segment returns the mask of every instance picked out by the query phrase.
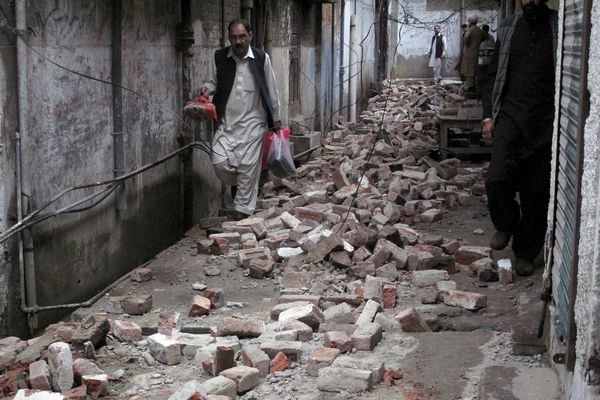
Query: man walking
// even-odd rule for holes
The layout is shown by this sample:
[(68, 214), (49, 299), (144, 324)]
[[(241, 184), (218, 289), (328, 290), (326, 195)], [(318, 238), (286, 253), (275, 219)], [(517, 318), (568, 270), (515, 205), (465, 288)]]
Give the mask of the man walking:
[(440, 26), (436, 25), (434, 28), (434, 34), (431, 40), (430, 48), (429, 53), (429, 61), (428, 66), (434, 69), (433, 70), (434, 81), (437, 85), (441, 80), (441, 76), (442, 60), (445, 56), (446, 44), (446, 40), (445, 36), (440, 33)]
[(200, 90), (201, 96), (214, 92), (213, 102), (217, 110), (218, 126), (212, 144), (212, 163), (219, 180), (233, 188), (235, 219), (241, 219), (253, 214), (256, 206), (261, 168), (261, 150), (263, 134), (270, 128), (280, 127), (279, 102), (274, 73), (269, 56), (265, 52), (250, 46), (253, 35), (248, 22), (242, 19), (234, 19), (228, 27), (230, 46), (216, 51), (209, 70), (209, 77)]
[(480, 44), (486, 38), (484, 32), (477, 26), (478, 16), (470, 16), (469, 21), (469, 26), (464, 36), (463, 45), (463, 58), (461, 64), (461, 74), (464, 75), (466, 80), (465, 85), (465, 91), (470, 92), (475, 90), (475, 78)]
[[(492, 248), (500, 250), (513, 238), (512, 248), (516, 257), (515, 272), (520, 275), (531, 275), (535, 269), (533, 262), (543, 247), (547, 223), (547, 211), (549, 199), (550, 164), (554, 114), (554, 92), (557, 34), (557, 13), (546, 6), (546, 0), (521, 0), (522, 11), (505, 19), (499, 30), (494, 55), (488, 69), (486, 82), (483, 92), (483, 136), (492, 140), (492, 156), (486, 179), (486, 187), (491, 218), (497, 231), (489, 243)], [(515, 198), (518, 191), (519, 203)]]

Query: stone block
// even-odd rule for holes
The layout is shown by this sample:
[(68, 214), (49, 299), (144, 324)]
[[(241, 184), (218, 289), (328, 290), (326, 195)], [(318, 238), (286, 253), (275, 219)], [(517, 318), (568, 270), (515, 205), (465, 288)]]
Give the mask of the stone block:
[(364, 324), (371, 323), (374, 319), (377, 313), (381, 310), (381, 306), (379, 302), (372, 300), (368, 300), (365, 304), (364, 308), (359, 316), (356, 321), (356, 325), (359, 326)]
[(97, 375), (85, 375), (81, 377), (82, 385), (86, 387), (88, 395), (93, 398), (96, 399), (107, 395), (109, 386), (108, 380), (108, 376), (105, 374), (99, 374)]
[(306, 371), (309, 376), (318, 376), (318, 371), (323, 368), (331, 366), (334, 361), (341, 353), (339, 349), (336, 348), (320, 347), (313, 351), (310, 356), (307, 363), (306, 367)]
[(151, 310), (152, 306), (152, 294), (141, 294), (139, 295), (126, 296), (120, 301), (122, 312), (131, 315), (142, 315), (147, 313)]
[(198, 350), (201, 349), (216, 342), (215, 337), (209, 334), (199, 334), (179, 333), (172, 338), (180, 345), (182, 355), (190, 359), (195, 357)]
[(179, 312), (171, 311), (164, 311), (159, 313), (159, 319), (158, 328), (157, 332), (166, 335), (175, 335), (181, 331), (181, 323), (182, 325), (181, 315)]
[(50, 379), (50, 374), (48, 365), (45, 360), (39, 360), (34, 362), (29, 365), (29, 378), (30, 388), (37, 390), (51, 390)]
[(336, 323), (354, 323), (355, 317), (353, 313), (353, 307), (347, 303), (343, 302), (330, 307), (323, 312), (325, 322)]
[(421, 270), (419, 271), (413, 271), (411, 281), (413, 285), (420, 287), (435, 286), (437, 282), (449, 279), (449, 275), (447, 271), (443, 270)]
[(118, 339), (123, 342), (131, 342), (138, 341), (142, 339), (142, 332), (141, 327), (137, 324), (133, 322), (129, 321), (115, 320), (112, 326), (112, 332), (114, 336)]
[(250, 260), (248, 265), (249, 271), (249, 277), (256, 279), (263, 279), (263, 278), (271, 275), (274, 267), (274, 264), (272, 260), (259, 258), (255, 258)]
[(269, 374), (270, 366), (270, 361), (269, 356), (256, 345), (246, 345), (242, 347), (241, 354), (241, 358), (244, 365), (258, 369), (261, 377), (265, 377)]
[(235, 318), (225, 317), (219, 325), (218, 334), (220, 336), (236, 336), (240, 338), (244, 338), (259, 337), (264, 331), (265, 326), (263, 321), (257, 319), (243, 318)]
[(444, 211), (437, 209), (433, 208), (435, 209), (430, 209), (420, 214), (420, 220), (425, 223), (430, 223), (440, 221), (443, 217)]
[(485, 282), (495, 282), (499, 280), (499, 275), (497, 270), (495, 267), (495, 263), (493, 259), (486, 257), (473, 262), (469, 267), (469, 268), (473, 275), (477, 277), (480, 281)]
[(275, 357), (278, 352), (283, 352), (289, 359), (294, 361), (299, 359), (303, 351), (302, 342), (294, 341), (267, 341), (260, 344), (260, 349), (266, 353), (271, 358)]
[(383, 308), (387, 309), (394, 308), (395, 308), (396, 304), (397, 294), (397, 286), (394, 284), (384, 284), (383, 287)]
[(258, 247), (256, 248), (241, 250), (238, 253), (238, 258), (240, 266), (244, 268), (249, 268), (250, 261), (253, 259), (271, 260), (271, 256), (269, 248), (264, 247)]
[(448, 281), (440, 281), (436, 283), (436, 289), (440, 292), (448, 291), (452, 290), (456, 290), (457, 288), (456, 282), (454, 281), (446, 280)]
[(281, 372), (287, 370), (289, 367), (289, 360), (286, 355), (282, 352), (280, 352), (276, 354), (276, 355), (270, 363), (270, 366), (271, 372)]
[(375, 276), (384, 279), (389, 282), (393, 282), (398, 280), (398, 273), (397, 266), (396, 262), (390, 262), (380, 267), (375, 270)]
[(456, 262), (461, 264), (468, 265), (480, 259), (485, 258), (491, 258), (491, 248), (487, 247), (477, 246), (461, 246), (455, 254), (455, 258)]
[(300, 321), (291, 319), (283, 322), (282, 329), (285, 330), (295, 332), (295, 340), (302, 342), (306, 342), (312, 340), (313, 336), (313, 331), (311, 327)]
[(451, 291), (440, 292), (441, 297), (445, 304), (452, 306), (456, 306), (464, 308), (472, 311), (477, 310), (481, 308), (486, 307), (487, 303), (487, 296), (483, 294), (458, 290), (449, 290)]
[(350, 351), (352, 348), (352, 339), (346, 332), (342, 331), (328, 331), (323, 335), (324, 343), (324, 347), (329, 348), (334, 348), (339, 350), (343, 353)]
[(51, 379), (52, 387), (55, 391), (63, 393), (71, 389), (74, 383), (73, 360), (70, 347), (67, 343), (61, 342), (57, 342), (51, 344), (48, 348), (48, 362)]
[(168, 365), (175, 365), (181, 363), (182, 356), (181, 355), (181, 346), (177, 341), (172, 338), (159, 333), (158, 333), (148, 337), (148, 345), (150, 353), (154, 358), (163, 364)]
[(292, 302), (287, 302), (279, 304), (275, 306), (273, 306), (270, 312), (270, 318), (273, 320), (277, 320), (279, 319), (279, 315), (284, 311), (295, 307), (301, 306), (305, 306), (314, 303), (307, 301), (290, 301)]
[(365, 299), (371, 299), (380, 303), (382, 302), (383, 298), (383, 290), (382, 279), (374, 277), (370, 275), (365, 276), (365, 281), (363, 287), (364, 292), (363, 295)]
[(327, 302), (331, 302), (337, 304), (343, 303), (344, 302), (354, 306), (358, 306), (362, 303), (364, 299), (362, 294), (341, 294), (337, 295), (329, 295), (323, 298), (323, 301)]
[(373, 383), (375, 384), (382, 381), (385, 371), (385, 365), (381, 360), (375, 357), (359, 353), (351, 356), (343, 355), (335, 359), (332, 365), (333, 367), (348, 368), (371, 371), (373, 374)]
[(237, 394), (237, 387), (236, 382), (224, 376), (216, 376), (203, 382), (202, 383), (202, 387), (206, 392), (207, 395), (217, 395), (226, 396), (231, 399), (235, 399)]
[(382, 337), (382, 327), (378, 323), (372, 322), (360, 324), (351, 336), (352, 342), (353, 347), (359, 350), (365, 350), (370, 351), (374, 349), (377, 344), (381, 341)]
[(503, 284), (508, 284), (513, 282), (513, 271), (512, 264), (510, 259), (502, 259), (497, 261), (498, 272), (499, 276), (499, 282)]
[(64, 398), (67, 400), (86, 400), (88, 399), (87, 394), (87, 387), (83, 385), (72, 388), (68, 391), (64, 393)]
[(225, 305), (225, 301), (224, 290), (221, 288), (207, 288), (203, 293), (204, 297), (210, 300), (211, 308), (217, 309), (222, 307)]
[(346, 392), (355, 393), (372, 390), (373, 386), (373, 375), (371, 371), (348, 368), (328, 367), (318, 370), (317, 388), (322, 391), (331, 392)]
[(190, 317), (197, 317), (209, 314), (211, 306), (211, 302), (208, 298), (199, 295), (195, 295), (192, 300), (192, 303), (189, 310), (188, 315)]
[(80, 326), (73, 335), (71, 345), (76, 349), (81, 351), (84, 347), (84, 343), (90, 341), (94, 346), (97, 349), (105, 344), (106, 336), (110, 330), (110, 326), (107, 318), (103, 315), (87, 315), (81, 322)]
[(444, 253), (449, 255), (453, 255), (458, 251), (461, 246), (459, 241), (457, 240), (446, 240), (448, 241), (444, 241), (441, 245), (441, 247)]
[(167, 399), (169, 400), (202, 400), (206, 399), (207, 393), (206, 389), (203, 384), (195, 380), (190, 381), (182, 385), (177, 385), (181, 387)]
[(429, 327), (425, 321), (413, 307), (410, 307), (397, 314), (395, 318), (399, 322), (401, 327), (404, 332), (429, 332), (431, 331)]
[(95, 375), (104, 374), (105, 372), (101, 369), (93, 362), (87, 359), (82, 358), (78, 358), (73, 361), (73, 367), (74, 381), (76, 385), (81, 385), (81, 377), (85, 375)]
[(153, 279), (153, 272), (150, 268), (141, 267), (136, 269), (132, 272), (130, 276), (132, 281), (140, 283), (145, 282), (147, 282)]
[(60, 393), (58, 393), (47, 391), (41, 391), (29, 389), (19, 389), (16, 394), (13, 400), (62, 400), (66, 398)]
[(222, 371), (220, 375), (232, 380), (236, 383), (237, 391), (238, 394), (244, 393), (254, 388), (259, 385), (260, 381), (260, 374), (258, 369), (241, 365), (243, 366), (238, 366)]
[(300, 321), (306, 324), (315, 330), (324, 320), (324, 316), (320, 309), (313, 304), (303, 306), (299, 306), (283, 311), (279, 316), (279, 321), (282, 322), (292, 319)]

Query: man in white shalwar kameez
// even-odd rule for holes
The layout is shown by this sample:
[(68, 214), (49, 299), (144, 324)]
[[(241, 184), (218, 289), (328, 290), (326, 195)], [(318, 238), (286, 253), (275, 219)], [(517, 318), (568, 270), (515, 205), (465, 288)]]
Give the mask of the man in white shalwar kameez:
[(440, 33), (440, 26), (436, 25), (434, 28), (434, 34), (431, 40), (430, 48), (429, 53), (429, 62), (428, 66), (433, 68), (434, 81), (437, 85), (441, 80), (441, 76), (442, 60), (445, 56), (446, 44), (446, 40), (445, 36)]
[(213, 140), (212, 163), (216, 173), (222, 182), (235, 188), (234, 205), (237, 220), (253, 214), (256, 206), (262, 158), (261, 151), (263, 134), (269, 129), (280, 127), (279, 102), (274, 73), (269, 56), (264, 52), (250, 46), (252, 32), (247, 21), (238, 18), (229, 24), (229, 37), (231, 46), (216, 51), (209, 68), (209, 77), (201, 88), (201, 95), (207, 95), (210, 91), (215, 93), (213, 101), (217, 109), (218, 127)]

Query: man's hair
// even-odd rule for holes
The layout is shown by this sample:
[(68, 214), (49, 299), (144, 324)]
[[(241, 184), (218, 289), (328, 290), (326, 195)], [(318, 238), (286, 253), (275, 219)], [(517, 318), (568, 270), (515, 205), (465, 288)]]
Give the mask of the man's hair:
[(228, 28), (228, 33), (230, 33), (233, 26), (239, 25), (243, 25), (245, 29), (248, 33), (251, 33), (252, 31), (250, 24), (247, 20), (240, 18), (236, 18), (229, 23)]
[(468, 20), (469, 23), (474, 23), (476, 24), (478, 22), (479, 18), (479, 16), (477, 15), (473, 15), (469, 17)]
[(490, 28), (489, 25), (485, 24), (483, 25), (482, 25), (481, 29), (486, 32), (489, 32)]
[(461, 28), (463, 28), (463, 29), (468, 27), (468, 25), (467, 24), (463, 24), (462, 23)]
[(434, 31), (437, 27), (437, 29), (441, 29), (440, 25), (435, 25), (434, 27)]

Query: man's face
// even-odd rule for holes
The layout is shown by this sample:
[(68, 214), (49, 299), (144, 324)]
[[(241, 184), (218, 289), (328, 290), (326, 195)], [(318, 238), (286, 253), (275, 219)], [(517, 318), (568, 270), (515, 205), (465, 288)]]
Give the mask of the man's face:
[(439, 26), (436, 26), (434, 27), (434, 31), (437, 35), (440, 31), (440, 27)]
[(229, 34), (229, 39), (234, 53), (237, 57), (241, 58), (246, 55), (252, 39), (252, 32), (247, 32), (243, 24), (236, 24), (231, 27)]

